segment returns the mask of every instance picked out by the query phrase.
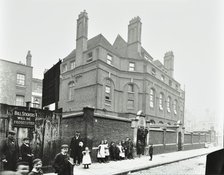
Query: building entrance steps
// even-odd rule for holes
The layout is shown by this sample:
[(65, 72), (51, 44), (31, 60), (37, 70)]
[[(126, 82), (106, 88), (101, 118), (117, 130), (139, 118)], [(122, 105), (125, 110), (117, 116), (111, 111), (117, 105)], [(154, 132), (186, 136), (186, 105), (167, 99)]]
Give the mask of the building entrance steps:
[[(89, 169), (85, 169), (84, 170), (83, 165), (75, 166), (74, 169), (74, 175), (114, 175), (125, 174), (129, 172), (133, 172), (158, 166), (162, 166), (163, 165), (180, 161), (192, 158), (199, 156), (206, 155), (212, 152), (223, 148), (220, 147), (209, 147), (211, 148), (206, 148), (190, 150), (174, 152), (162, 154), (158, 154), (153, 156), (153, 160), (149, 161), (150, 157), (148, 156), (143, 156), (139, 158), (137, 157), (133, 159), (130, 159), (118, 161), (111, 161), (108, 163), (94, 163), (90, 165)], [(47, 173), (43, 175), (55, 175), (55, 173)]]

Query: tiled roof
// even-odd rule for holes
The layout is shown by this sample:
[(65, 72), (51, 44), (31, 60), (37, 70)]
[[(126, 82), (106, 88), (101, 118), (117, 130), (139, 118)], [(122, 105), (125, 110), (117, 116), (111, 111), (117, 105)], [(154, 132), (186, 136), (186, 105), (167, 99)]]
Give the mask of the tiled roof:
[(117, 52), (123, 57), (127, 57), (127, 44), (125, 40), (118, 34), (113, 44), (114, 50), (115, 48)]
[(64, 58), (65, 59), (75, 58), (76, 54), (76, 49), (74, 49), (71, 53)]
[[(97, 46), (101, 46), (115, 54), (119, 54), (117, 52), (105, 37), (101, 34), (98, 35), (92, 38), (87, 41), (87, 50), (90, 50)], [(69, 55), (64, 58), (65, 59), (75, 58), (76, 54), (76, 49), (74, 49)]]
[(116, 54), (117, 54), (117, 52), (105, 37), (101, 34), (98, 35), (94, 37), (89, 40), (88, 41), (87, 46), (87, 50), (89, 50), (95, 47), (100, 45), (101, 46), (110, 51)]
[(158, 60), (154, 60), (156, 61), (153, 61), (153, 64), (160, 68), (165, 66)]

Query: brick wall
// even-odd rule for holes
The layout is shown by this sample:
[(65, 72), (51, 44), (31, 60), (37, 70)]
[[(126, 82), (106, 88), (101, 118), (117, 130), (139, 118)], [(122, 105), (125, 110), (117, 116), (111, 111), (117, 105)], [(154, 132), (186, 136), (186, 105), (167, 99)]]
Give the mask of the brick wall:
[(94, 117), (94, 134), (93, 145), (94, 147), (99, 145), (99, 142), (102, 140), (107, 139), (109, 143), (112, 141), (119, 142), (117, 141), (125, 140), (126, 137), (130, 137), (132, 140), (133, 132), (131, 128), (131, 122), (115, 120), (103, 118)]
[[(25, 100), (25, 102), (30, 101), (31, 101), (32, 81), (32, 69), (34, 69), (30, 66), (27, 66), (23, 64), (16, 63), (0, 59), (0, 103), (8, 104), (11, 105), (15, 105), (16, 97), (16, 95), (20, 95), (24, 96)], [(17, 73), (25, 75), (25, 85), (23, 86), (18, 86), (17, 83)]]
[(191, 134), (185, 134), (184, 137), (184, 143), (191, 143)]
[(205, 139), (206, 135), (205, 134), (201, 134), (200, 137), (200, 141), (202, 142), (206, 142), (206, 137)]
[(211, 138), (209, 134), (206, 134), (206, 142), (211, 142)]
[(172, 131), (166, 131), (165, 142), (168, 143), (176, 143), (177, 141), (177, 136), (176, 132)]
[(163, 144), (163, 130), (160, 131), (158, 130), (159, 131), (151, 130), (150, 131), (149, 143), (156, 144)]
[(82, 138), (84, 135), (84, 120), (82, 115), (79, 115), (81, 116), (77, 116), (68, 118), (63, 118), (61, 124), (62, 130), (63, 128), (62, 137), (62, 143), (64, 143), (70, 145), (71, 139), (74, 135), (76, 130), (77, 131), (80, 131), (80, 134)]
[(199, 141), (200, 137), (199, 134), (193, 134), (193, 143), (199, 143)]
[(183, 149), (186, 150), (197, 149), (206, 147), (205, 146), (205, 144), (203, 143), (199, 144), (186, 144), (188, 145), (185, 144)]

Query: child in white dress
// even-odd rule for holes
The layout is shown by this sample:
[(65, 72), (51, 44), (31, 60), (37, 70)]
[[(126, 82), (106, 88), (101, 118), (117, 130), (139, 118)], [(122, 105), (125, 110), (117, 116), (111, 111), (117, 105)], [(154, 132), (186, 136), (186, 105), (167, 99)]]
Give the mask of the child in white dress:
[(82, 163), (83, 163), (85, 169), (88, 168), (89, 168), (89, 166), (91, 163), (90, 151), (88, 147), (87, 148), (86, 146), (84, 151), (82, 151), (83, 157)]
[(122, 160), (125, 158), (125, 152), (124, 148), (121, 144), (121, 142), (119, 142), (117, 146), (119, 150), (119, 159)]

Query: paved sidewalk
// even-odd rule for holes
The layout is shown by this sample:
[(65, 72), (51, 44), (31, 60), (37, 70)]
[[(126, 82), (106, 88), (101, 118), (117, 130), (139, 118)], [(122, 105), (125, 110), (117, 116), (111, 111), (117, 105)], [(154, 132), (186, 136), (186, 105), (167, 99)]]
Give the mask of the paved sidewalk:
[[(141, 170), (149, 168), (163, 165), (191, 158), (203, 155), (205, 155), (216, 150), (223, 149), (219, 147), (212, 147), (210, 148), (205, 148), (192, 150), (182, 151), (175, 152), (162, 154), (154, 155), (152, 161), (149, 161), (149, 156), (142, 156), (141, 158), (137, 158), (129, 160), (116, 161), (112, 161), (108, 163), (93, 163), (90, 167), (89, 169), (84, 169), (82, 165), (74, 167), (74, 175), (115, 175)], [(55, 173), (48, 173), (44, 175), (55, 175)]]

